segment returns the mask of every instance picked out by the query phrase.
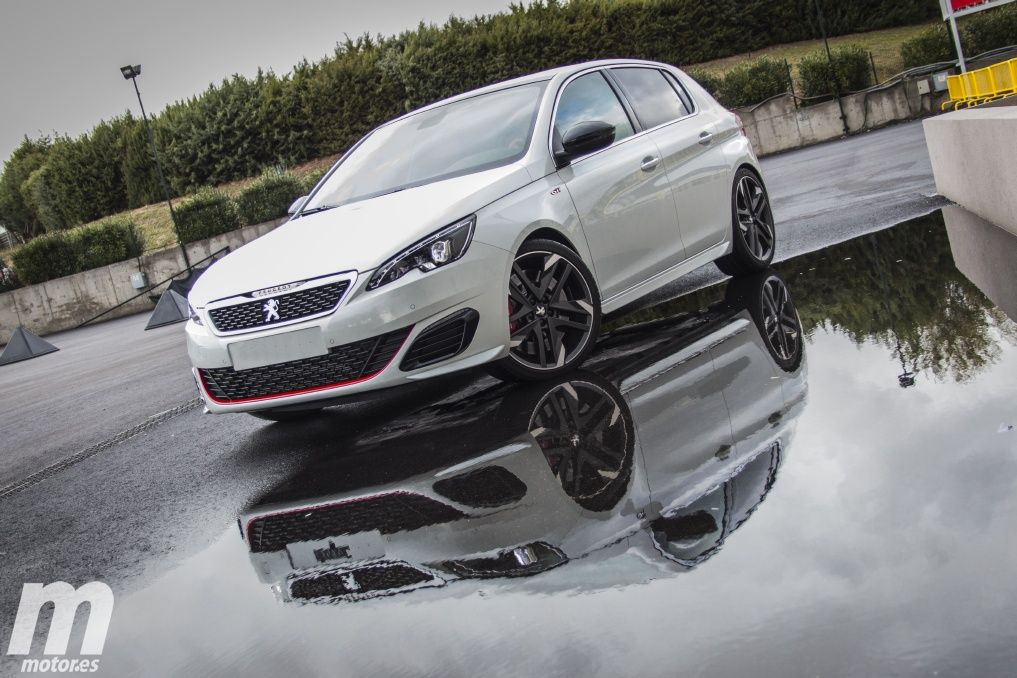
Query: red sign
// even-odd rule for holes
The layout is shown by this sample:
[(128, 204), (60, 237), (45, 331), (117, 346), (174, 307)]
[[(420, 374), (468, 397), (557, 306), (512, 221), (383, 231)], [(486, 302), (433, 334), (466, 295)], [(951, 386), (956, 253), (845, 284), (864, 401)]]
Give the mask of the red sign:
[(957, 12), (970, 7), (983, 3), (987, 0), (950, 0), (953, 11)]

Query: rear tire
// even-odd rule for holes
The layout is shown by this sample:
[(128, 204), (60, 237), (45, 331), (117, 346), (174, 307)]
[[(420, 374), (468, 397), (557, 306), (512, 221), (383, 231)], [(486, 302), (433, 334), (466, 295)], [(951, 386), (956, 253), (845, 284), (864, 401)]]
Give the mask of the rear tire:
[(730, 283), (726, 295), (728, 303), (736, 307), (746, 308), (757, 327), (769, 353), (779, 368), (786, 372), (795, 372), (801, 365), (804, 353), (804, 334), (799, 315), (787, 285), (774, 271), (770, 270), (741, 278)]
[(759, 177), (750, 169), (743, 167), (736, 173), (732, 194), (732, 236), (733, 252), (716, 260), (717, 267), (724, 273), (735, 277), (766, 270), (773, 260), (776, 244), (776, 234), (773, 217), (766, 189)]
[(576, 252), (553, 240), (535, 239), (524, 243), (516, 255), (509, 278), (508, 318), (511, 346), (509, 356), (485, 367), (494, 376), (505, 381), (537, 381), (555, 377), (578, 367), (593, 351), (601, 320), (600, 297), (592, 274)]

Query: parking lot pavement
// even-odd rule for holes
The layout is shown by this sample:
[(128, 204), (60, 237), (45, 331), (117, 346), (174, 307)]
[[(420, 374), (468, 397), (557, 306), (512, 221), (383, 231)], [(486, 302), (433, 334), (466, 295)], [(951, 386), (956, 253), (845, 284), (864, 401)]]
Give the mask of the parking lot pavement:
[[(942, 215), (934, 214), (787, 259), (770, 274), (722, 283), (612, 320), (582, 371), (552, 383), (513, 388), (475, 372), (391, 394), (393, 399), (334, 409), (294, 426), (185, 410), (0, 500), (0, 648), (5, 646), (22, 582), (107, 582), (117, 600), (98, 675), (577, 675), (1008, 675), (1017, 660), (1017, 633), (1010, 622), (1017, 597), (1011, 518), (1017, 509), (1013, 403), (1017, 401), (1017, 325), (957, 268)], [(768, 345), (767, 318), (754, 301), (769, 284), (787, 285), (799, 328)], [(139, 406), (146, 412), (167, 406), (175, 394), (168, 392)], [(18, 672), (17, 658), (3, 656), (0, 674)], [(969, 258), (981, 246), (972, 234), (962, 245)], [(144, 334), (153, 346), (179, 336)], [(181, 403), (191, 391), (178, 383)]]

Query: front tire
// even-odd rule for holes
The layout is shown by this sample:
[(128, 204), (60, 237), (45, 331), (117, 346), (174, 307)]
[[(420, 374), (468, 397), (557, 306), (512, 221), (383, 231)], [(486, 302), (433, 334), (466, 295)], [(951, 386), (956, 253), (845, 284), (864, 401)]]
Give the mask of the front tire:
[(537, 381), (555, 377), (579, 366), (593, 350), (601, 319), (600, 298), (592, 274), (577, 254), (566, 246), (552, 240), (536, 239), (524, 243), (516, 255), (508, 283), (508, 320), (511, 346), (509, 356), (487, 366), (488, 372), (505, 381)]
[(724, 273), (735, 277), (762, 271), (767, 269), (773, 260), (776, 244), (776, 234), (773, 217), (767, 192), (761, 180), (752, 170), (743, 167), (736, 173), (732, 195), (733, 251), (729, 254), (716, 260), (717, 267)]

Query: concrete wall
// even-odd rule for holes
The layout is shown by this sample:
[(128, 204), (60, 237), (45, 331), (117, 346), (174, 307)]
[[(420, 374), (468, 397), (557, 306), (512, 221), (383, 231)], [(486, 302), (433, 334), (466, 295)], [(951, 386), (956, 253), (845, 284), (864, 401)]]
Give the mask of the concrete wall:
[(1017, 321), (1017, 237), (958, 206), (947, 206), (943, 212), (947, 231), (953, 256), (958, 270), (981, 290), (992, 302), (1012, 319)]
[[(41, 335), (73, 328), (92, 317), (138, 294), (130, 283), (130, 275), (140, 270), (146, 273), (151, 284), (163, 281), (186, 267), (179, 246), (148, 253), (137, 260), (122, 262), (0, 294), (0, 344), (5, 344), (16, 327), (20, 324)], [(187, 245), (188, 256), (194, 264), (227, 246), (235, 250), (285, 222), (286, 218), (247, 227)], [(102, 319), (110, 319), (152, 310), (155, 306), (146, 294), (117, 309)], [(149, 291), (153, 294), (162, 293), (169, 281)]]
[[(836, 100), (798, 108), (791, 94), (775, 98), (756, 106), (737, 110), (758, 154), (762, 156), (823, 142), (844, 136), (844, 128), (840, 116), (840, 108)], [(923, 96), (918, 93), (917, 80), (906, 80), (881, 88), (843, 97), (843, 102), (848, 128), (852, 133), (926, 115), (934, 110), (938, 102), (930, 95)]]
[(986, 220), (1017, 234), (1017, 191), (1014, 186), (1017, 175), (1017, 107), (1010, 107), (961, 110), (926, 120), (924, 127), (938, 192)]

